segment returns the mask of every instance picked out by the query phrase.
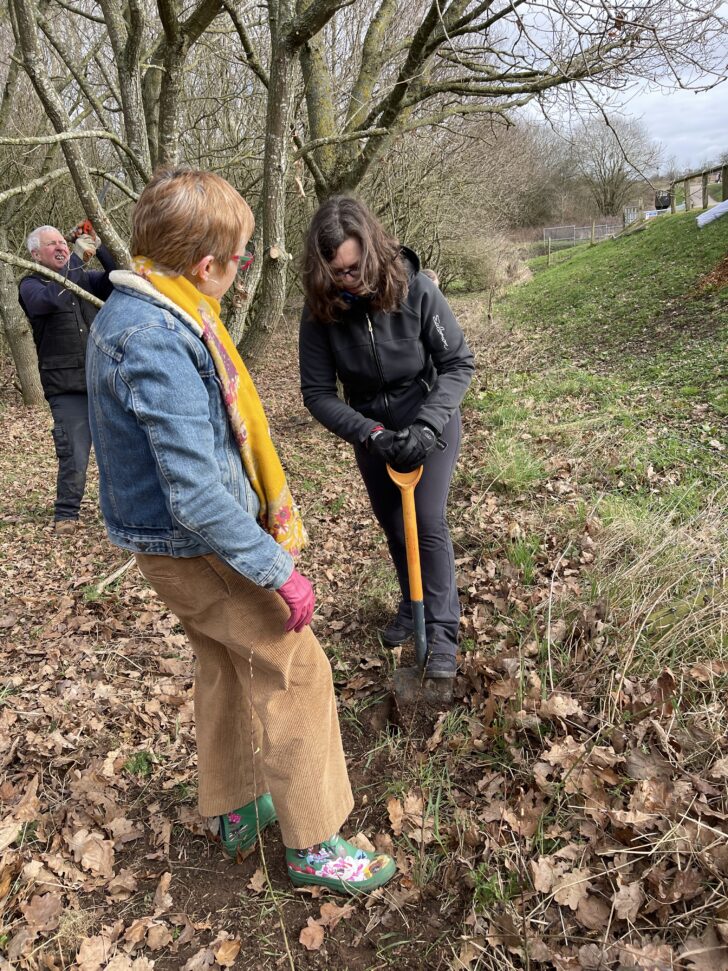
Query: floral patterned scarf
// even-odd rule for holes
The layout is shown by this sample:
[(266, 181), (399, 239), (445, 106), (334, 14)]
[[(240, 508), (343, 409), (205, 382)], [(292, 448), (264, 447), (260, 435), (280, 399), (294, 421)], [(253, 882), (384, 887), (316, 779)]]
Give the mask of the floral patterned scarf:
[(295, 557), (299, 554), (307, 540), (305, 528), (287, 484), (285, 474), (270, 436), (268, 423), (256, 389), (246, 367), (220, 317), (220, 302), (203, 294), (183, 276), (170, 275), (148, 258), (136, 257), (133, 262), (134, 270), (183, 311), (196, 325), (194, 329), (211, 354), (222, 389), (228, 417), (248, 478), (260, 501), (260, 523), (279, 544)]

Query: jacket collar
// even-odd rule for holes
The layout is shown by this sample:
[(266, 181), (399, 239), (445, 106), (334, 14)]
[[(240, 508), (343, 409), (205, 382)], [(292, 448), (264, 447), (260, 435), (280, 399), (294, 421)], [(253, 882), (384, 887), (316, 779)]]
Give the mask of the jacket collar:
[(110, 272), (109, 278), (114, 288), (126, 293), (149, 301), (161, 307), (180, 319), (197, 334), (200, 335), (200, 324), (171, 300), (162, 294), (148, 281), (138, 274), (131, 271), (122, 269)]

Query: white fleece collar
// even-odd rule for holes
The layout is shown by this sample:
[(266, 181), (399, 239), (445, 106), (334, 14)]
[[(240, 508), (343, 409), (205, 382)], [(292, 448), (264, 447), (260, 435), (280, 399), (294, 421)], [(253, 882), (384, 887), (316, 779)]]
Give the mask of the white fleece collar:
[(198, 336), (202, 337), (203, 331), (199, 323), (165, 295), (161, 294), (150, 282), (140, 275), (130, 270), (121, 269), (112, 271), (109, 275), (110, 282), (116, 287), (126, 290), (131, 290), (141, 295), (149, 297), (187, 324)]

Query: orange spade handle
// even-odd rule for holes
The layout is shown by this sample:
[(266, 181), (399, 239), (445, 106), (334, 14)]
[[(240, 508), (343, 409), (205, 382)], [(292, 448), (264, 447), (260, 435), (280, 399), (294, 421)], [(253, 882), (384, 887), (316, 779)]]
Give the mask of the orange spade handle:
[(387, 464), (387, 470), (391, 479), (399, 488), (401, 493), (403, 513), (410, 596), (411, 601), (423, 601), (423, 595), (417, 526), (414, 494), (414, 490), (422, 475), (423, 470), (422, 465), (412, 472), (405, 473), (396, 471)]

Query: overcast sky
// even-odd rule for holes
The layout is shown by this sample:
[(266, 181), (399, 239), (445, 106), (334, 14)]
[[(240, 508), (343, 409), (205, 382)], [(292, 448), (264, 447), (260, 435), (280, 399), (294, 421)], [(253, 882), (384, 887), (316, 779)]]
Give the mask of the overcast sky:
[(629, 117), (642, 116), (642, 121), (652, 138), (663, 144), (665, 161), (674, 155), (678, 167), (685, 170), (703, 167), (703, 163), (717, 161), (723, 153), (728, 152), (728, 84), (724, 83), (709, 91), (696, 93), (682, 90), (666, 92), (643, 90), (631, 96), (623, 105), (622, 111)]

